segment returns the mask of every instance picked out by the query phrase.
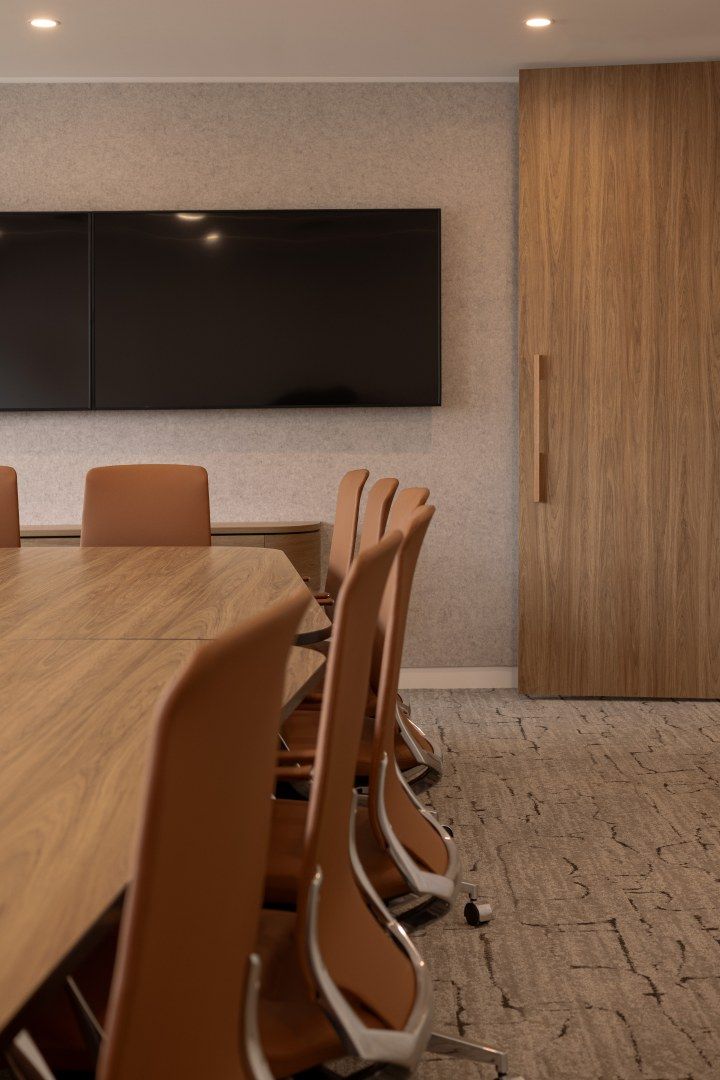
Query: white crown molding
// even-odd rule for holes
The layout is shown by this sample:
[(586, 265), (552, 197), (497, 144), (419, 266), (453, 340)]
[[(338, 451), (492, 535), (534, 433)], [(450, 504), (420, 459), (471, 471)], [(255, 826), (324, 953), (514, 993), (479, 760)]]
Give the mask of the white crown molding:
[(517, 687), (517, 667), (477, 667), (475, 668), (405, 668), (401, 670), (399, 684), (400, 690), (425, 689), (513, 689)]
[(518, 83), (518, 76), (208, 76), (198, 75), (194, 76), (0, 76), (0, 84), (101, 83), (243, 83), (253, 84), (346, 83), (395, 83), (399, 84), (432, 83), (448, 84), (479, 83)]

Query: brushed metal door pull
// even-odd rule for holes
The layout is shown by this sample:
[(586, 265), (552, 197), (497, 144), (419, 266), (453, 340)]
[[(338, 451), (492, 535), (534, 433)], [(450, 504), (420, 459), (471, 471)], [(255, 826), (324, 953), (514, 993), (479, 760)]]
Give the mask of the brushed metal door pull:
[(533, 501), (539, 503), (547, 501), (547, 363), (547, 355), (535, 354), (533, 358)]

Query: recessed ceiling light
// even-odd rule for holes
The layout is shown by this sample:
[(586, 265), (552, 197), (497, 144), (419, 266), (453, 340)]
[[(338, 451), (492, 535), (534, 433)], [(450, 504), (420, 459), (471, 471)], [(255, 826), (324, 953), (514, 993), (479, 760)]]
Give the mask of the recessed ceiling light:
[(35, 28), (42, 29), (51, 29), (56, 28), (59, 24), (59, 20), (49, 17), (37, 17), (30, 20), (30, 25)]
[(532, 28), (545, 28), (551, 25), (553, 20), (547, 17), (532, 17), (525, 20), (525, 25)]
[(187, 221), (196, 221), (204, 219), (207, 215), (203, 213), (187, 212), (178, 212), (176, 215), (179, 219)]
[(208, 242), (215, 242), (219, 240), (221, 234), (217, 232), (213, 232), (206, 234), (205, 239)]

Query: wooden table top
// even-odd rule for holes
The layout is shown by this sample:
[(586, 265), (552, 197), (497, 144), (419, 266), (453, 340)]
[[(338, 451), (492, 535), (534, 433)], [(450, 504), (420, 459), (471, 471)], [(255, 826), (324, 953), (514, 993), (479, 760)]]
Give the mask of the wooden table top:
[[(128, 884), (153, 716), (160, 691), (205, 638), (210, 638), (301, 583), (284, 554), (269, 549), (39, 549), (0, 555), (0, 1032)], [(285, 715), (316, 684), (325, 658), (314, 650), (293, 648), (285, 684)], [(317, 626), (316, 605), (309, 605), (305, 626)]]
[[(210, 639), (247, 617), (264, 609), (268, 604), (302, 586), (300, 578), (283, 552), (274, 549), (205, 547), (189, 548), (49, 548), (0, 549), (0, 638), (41, 638)], [(332, 625), (318, 604), (310, 604), (302, 619), (298, 643), (305, 643), (325, 637)]]

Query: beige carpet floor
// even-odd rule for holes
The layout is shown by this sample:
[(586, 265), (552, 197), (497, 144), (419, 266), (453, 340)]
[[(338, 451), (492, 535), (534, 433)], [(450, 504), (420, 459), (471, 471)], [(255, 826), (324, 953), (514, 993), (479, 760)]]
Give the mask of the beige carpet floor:
[[(417, 937), (436, 980), (436, 1029), (496, 1043), (510, 1053), (511, 1071), (530, 1079), (674, 1080), (720, 1078), (720, 703), (583, 700), (529, 700), (511, 691), (426, 691), (407, 694), (418, 722), (437, 733), (444, 749), (445, 776), (429, 795), (443, 822), (452, 826), (467, 868), (495, 909), (495, 919), (484, 929), (471, 929), (463, 922), (461, 906)], [(486, 1067), (428, 1059), (419, 1072), (423, 1080), (489, 1076)]]

